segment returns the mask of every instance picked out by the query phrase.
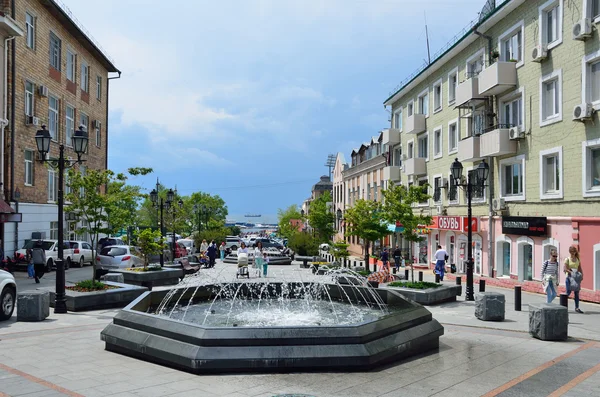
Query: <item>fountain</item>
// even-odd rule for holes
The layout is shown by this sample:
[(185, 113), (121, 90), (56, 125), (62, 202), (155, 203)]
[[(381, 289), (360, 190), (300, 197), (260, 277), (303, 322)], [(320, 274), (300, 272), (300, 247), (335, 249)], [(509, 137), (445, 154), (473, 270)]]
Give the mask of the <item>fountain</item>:
[(170, 290), (146, 292), (118, 313), (100, 335), (108, 350), (195, 373), (254, 371), (264, 372), (310, 370), (369, 370), (379, 365), (406, 358), (438, 347), (443, 328), (425, 308), (403, 297), (395, 291), (370, 287), (364, 277), (344, 269), (333, 271), (326, 276), (312, 277), (312, 281), (286, 281), (284, 277), (274, 281), (259, 279), (224, 282), (221, 273), (210, 269), (185, 278), (180, 284)]

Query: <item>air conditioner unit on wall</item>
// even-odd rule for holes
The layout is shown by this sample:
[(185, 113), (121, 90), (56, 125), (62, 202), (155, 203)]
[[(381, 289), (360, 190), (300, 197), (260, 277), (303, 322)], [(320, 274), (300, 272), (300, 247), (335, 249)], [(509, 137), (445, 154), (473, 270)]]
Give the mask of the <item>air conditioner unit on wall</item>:
[(492, 207), (494, 211), (502, 211), (506, 209), (505, 202), (504, 198), (496, 198), (492, 200)]
[(574, 40), (579, 40), (583, 41), (590, 37), (592, 33), (592, 24), (591, 19), (587, 18), (583, 18), (583, 19), (573, 25), (572, 35)]
[(524, 138), (524, 132), (522, 132), (518, 127), (514, 127), (509, 130), (509, 139), (514, 140), (516, 140)]
[(45, 85), (41, 85), (39, 86), (38, 87), (38, 94), (43, 97), (47, 97), (48, 95), (48, 87), (44, 86)]
[(586, 103), (575, 106), (573, 112), (573, 120), (576, 121), (583, 121), (591, 119), (592, 115), (595, 111), (591, 104), (587, 103)]
[(26, 115), (25, 118), (25, 124), (28, 125), (32, 125), (37, 126), (40, 124), (40, 120), (38, 117)]
[(547, 51), (545, 47), (540, 45), (536, 45), (532, 51), (532, 60), (535, 62), (541, 62), (547, 58)]

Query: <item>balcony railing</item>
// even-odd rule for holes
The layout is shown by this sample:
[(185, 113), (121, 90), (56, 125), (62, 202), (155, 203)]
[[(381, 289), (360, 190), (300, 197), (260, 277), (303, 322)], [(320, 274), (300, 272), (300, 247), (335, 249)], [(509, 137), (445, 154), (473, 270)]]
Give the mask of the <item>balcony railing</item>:
[(427, 173), (426, 158), (411, 158), (404, 161), (404, 170), (405, 174), (409, 176), (413, 176), (426, 175)]

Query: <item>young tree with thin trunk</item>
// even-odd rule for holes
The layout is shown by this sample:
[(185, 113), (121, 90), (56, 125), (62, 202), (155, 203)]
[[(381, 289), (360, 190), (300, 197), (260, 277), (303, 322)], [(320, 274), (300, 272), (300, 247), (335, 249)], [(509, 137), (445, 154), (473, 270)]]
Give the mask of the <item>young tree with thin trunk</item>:
[(382, 216), (382, 212), (381, 203), (362, 199), (360, 199), (355, 202), (354, 206), (346, 210), (344, 218), (346, 226), (346, 236), (355, 236), (364, 240), (364, 245), (365, 265), (368, 266), (369, 260), (369, 246), (371, 242), (378, 240), (389, 234), (389, 232)]
[(332, 236), (335, 232), (334, 226), (335, 216), (327, 204), (332, 202), (330, 191), (325, 191), (323, 194), (311, 202), (308, 213), (308, 221), (311, 228), (313, 228), (320, 243), (330, 242)]

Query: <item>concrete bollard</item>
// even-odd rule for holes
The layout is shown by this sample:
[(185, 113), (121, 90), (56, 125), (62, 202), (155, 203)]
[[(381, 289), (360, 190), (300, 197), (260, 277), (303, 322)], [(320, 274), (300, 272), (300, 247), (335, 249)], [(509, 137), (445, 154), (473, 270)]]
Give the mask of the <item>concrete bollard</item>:
[(457, 276), (455, 282), (456, 280), (456, 285), (459, 285), (460, 287), (462, 280), (461, 276)]
[(568, 295), (564, 293), (561, 293), (560, 296), (560, 305), (568, 308)]
[(409, 278), (409, 270), (407, 269), (405, 269), (405, 280), (408, 280)]
[(517, 285), (515, 288), (514, 292), (515, 294), (515, 300), (514, 305), (515, 311), (521, 311), (521, 286)]
[(435, 275), (435, 283), (440, 283), (440, 276), (437, 272)]
[(392, 271), (394, 275), (397, 273), (397, 270), (394, 266), (392, 270)]
[(358, 261), (354, 260), (354, 267), (357, 267), (357, 262)]
[(484, 279), (480, 279), (479, 282), (479, 292), (485, 292), (485, 281)]
[(418, 274), (418, 280), (419, 282), (423, 282), (423, 271), (419, 271)]

